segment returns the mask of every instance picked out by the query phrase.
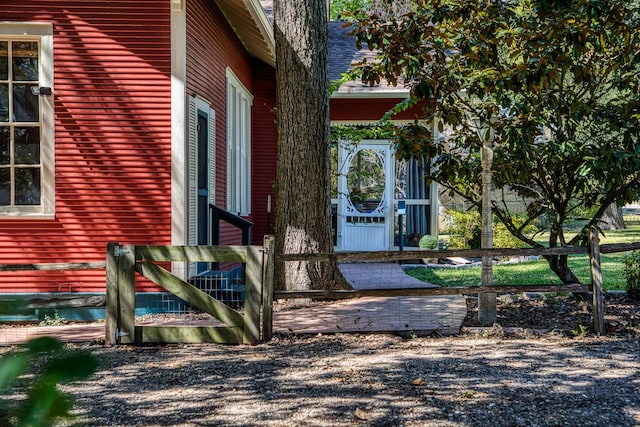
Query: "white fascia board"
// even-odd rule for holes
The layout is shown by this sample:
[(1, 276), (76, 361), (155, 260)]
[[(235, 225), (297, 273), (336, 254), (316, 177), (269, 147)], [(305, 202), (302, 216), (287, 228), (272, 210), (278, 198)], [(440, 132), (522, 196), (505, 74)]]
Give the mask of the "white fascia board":
[(259, 0), (247, 0), (247, 9), (251, 15), (259, 30), (263, 36), (264, 40), (272, 54), (275, 61), (275, 44), (274, 30), (268, 18), (266, 13)]
[(396, 91), (372, 91), (368, 92), (364, 91), (352, 92), (341, 92), (335, 91), (330, 97), (333, 99), (379, 99), (383, 98), (396, 99), (405, 99), (409, 97), (409, 90), (398, 90)]

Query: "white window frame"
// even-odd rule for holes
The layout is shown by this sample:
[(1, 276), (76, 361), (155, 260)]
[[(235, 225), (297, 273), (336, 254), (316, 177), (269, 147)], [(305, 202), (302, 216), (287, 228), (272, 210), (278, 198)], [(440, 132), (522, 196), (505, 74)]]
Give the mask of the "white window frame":
[[(7, 218), (12, 219), (16, 218), (53, 219), (55, 215), (55, 164), (54, 103), (53, 96), (40, 96), (40, 121), (41, 151), (40, 155), (41, 163), (41, 204), (34, 206), (0, 206), (0, 219)], [(54, 61), (53, 56), (53, 27), (51, 23), (31, 22), (0, 22), (0, 39), (11, 41), (16, 40), (35, 41), (39, 42), (39, 86), (53, 88)]]
[(226, 71), (227, 91), (227, 172), (226, 199), (228, 211), (243, 216), (248, 216), (251, 212), (251, 111), (253, 96), (228, 67)]

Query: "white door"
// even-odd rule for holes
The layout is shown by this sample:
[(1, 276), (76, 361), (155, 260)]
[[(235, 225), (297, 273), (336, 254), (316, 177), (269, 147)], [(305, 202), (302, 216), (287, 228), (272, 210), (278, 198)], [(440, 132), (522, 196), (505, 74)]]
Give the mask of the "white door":
[(339, 148), (338, 203), (338, 249), (345, 251), (372, 251), (389, 250), (390, 228), (393, 224), (392, 215), (393, 211), (392, 196), (393, 160), (392, 151), (388, 141), (364, 141), (358, 144), (341, 144)]

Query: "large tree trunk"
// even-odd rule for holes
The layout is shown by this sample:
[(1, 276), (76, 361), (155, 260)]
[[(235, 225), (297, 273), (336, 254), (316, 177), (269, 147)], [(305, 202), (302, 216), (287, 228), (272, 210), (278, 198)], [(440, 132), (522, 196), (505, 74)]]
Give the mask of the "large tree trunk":
[(622, 208), (617, 206), (615, 202), (608, 206), (603, 214), (600, 219), (602, 221), (599, 225), (602, 229), (609, 230), (613, 230), (624, 229), (626, 228), (623, 217), (622, 212)]
[[(274, 12), (275, 22), (278, 134), (276, 193), (276, 253), (303, 253), (330, 252), (334, 249), (331, 234), (329, 141), (329, 104), (327, 66), (328, 47), (327, 12), (325, 0), (276, 0)], [(350, 288), (334, 262), (289, 262), (276, 265), (276, 288), (281, 289), (329, 289)]]

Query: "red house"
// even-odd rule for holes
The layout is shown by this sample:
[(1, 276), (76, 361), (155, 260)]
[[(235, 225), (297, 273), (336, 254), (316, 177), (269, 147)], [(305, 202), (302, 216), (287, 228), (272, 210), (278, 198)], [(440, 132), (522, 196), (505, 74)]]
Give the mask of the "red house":
[[(399, 161), (395, 159), (392, 143), (385, 139), (358, 141), (339, 141), (333, 148), (333, 170), (335, 175), (332, 199), (334, 218), (334, 241), (336, 250), (357, 251), (395, 250), (406, 247), (416, 246), (420, 237), (426, 234), (437, 235), (437, 188), (435, 183), (428, 185), (422, 177), (424, 169), (431, 167), (426, 160)], [(341, 85), (331, 96), (330, 106), (331, 122), (333, 126), (348, 126), (365, 128), (376, 123), (397, 104), (408, 97), (408, 90), (401, 86), (392, 86), (383, 82), (372, 87), (363, 85), (360, 81), (351, 81)], [(329, 79), (335, 80), (348, 70), (353, 62), (374, 54), (367, 50), (357, 51), (353, 37), (348, 36), (349, 30), (340, 22), (330, 22), (329, 27)], [(411, 122), (422, 117), (422, 108), (413, 108), (393, 116), (395, 122)]]
[[(253, 232), (259, 236), (266, 232), (266, 200), (275, 171), (275, 160), (265, 168), (250, 159), (275, 158), (274, 89), (275, 52), (272, 28), (258, 0), (116, 0), (105, 2), (94, 0), (27, 0), (5, 5), (0, 26), (0, 263), (41, 263), (102, 261), (107, 242), (161, 244), (211, 244), (213, 235), (209, 203), (256, 224)], [(104, 270), (75, 271), (0, 273), (2, 293), (104, 292)], [(241, 243), (242, 231), (222, 221), (218, 235), (220, 244)]]
[[(92, 0), (27, 0), (4, 7), (0, 30), (0, 263), (59, 263), (104, 261), (107, 242), (168, 245), (203, 244), (241, 244), (250, 224), (252, 241), (260, 245), (263, 235), (274, 231), (268, 221), (276, 163), (275, 90), (275, 51), (269, 1), (247, 0), (114, 0), (107, 2)], [(346, 167), (339, 175), (334, 195), (337, 250), (385, 250), (399, 247), (397, 205), (406, 200), (405, 230), (432, 234), (433, 190), (411, 181), (419, 173), (394, 160), (388, 141), (366, 141), (355, 147), (336, 146), (336, 157)], [(100, 293), (105, 291), (105, 271), (100, 269), (80, 271), (0, 272), (0, 292), (5, 295), (58, 293)], [(365, 126), (375, 122), (407, 92), (388, 87), (368, 88), (350, 82), (331, 97), (331, 117), (334, 124)], [(358, 51), (338, 22), (330, 25), (332, 80), (348, 69)], [(379, 171), (379, 181), (364, 184), (353, 165), (370, 163)], [(207, 267), (192, 264), (187, 271), (174, 271), (184, 277), (192, 277)], [(353, 180), (358, 180), (358, 191), (368, 193), (360, 202), (355, 199)], [(158, 288), (147, 282), (138, 291), (158, 292)], [(406, 113), (397, 120), (415, 119), (415, 113)]]

